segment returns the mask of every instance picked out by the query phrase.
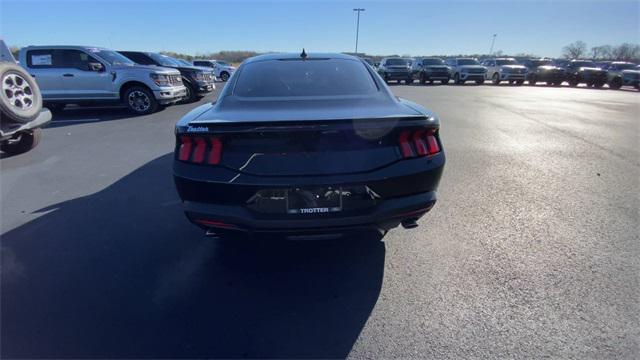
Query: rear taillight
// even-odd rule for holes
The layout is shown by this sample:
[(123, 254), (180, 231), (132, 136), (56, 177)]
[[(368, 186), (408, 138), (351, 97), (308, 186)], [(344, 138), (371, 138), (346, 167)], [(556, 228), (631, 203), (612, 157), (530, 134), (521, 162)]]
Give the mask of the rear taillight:
[(216, 165), (220, 163), (222, 151), (222, 141), (217, 137), (194, 137), (183, 135), (178, 137), (178, 160), (196, 163), (204, 163), (212, 165)]
[(402, 131), (399, 136), (399, 146), (400, 152), (403, 158), (410, 158), (434, 155), (440, 152), (439, 144), (437, 138), (437, 129), (429, 128), (431, 129), (419, 129)]

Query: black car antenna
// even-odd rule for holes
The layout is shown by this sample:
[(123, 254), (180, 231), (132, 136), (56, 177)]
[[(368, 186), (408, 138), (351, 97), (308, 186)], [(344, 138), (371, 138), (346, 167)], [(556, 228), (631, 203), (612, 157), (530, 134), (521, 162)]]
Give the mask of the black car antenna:
[(307, 56), (307, 55), (304, 48), (303, 47), (302, 54), (301, 52), (300, 57), (304, 60), (306, 60)]

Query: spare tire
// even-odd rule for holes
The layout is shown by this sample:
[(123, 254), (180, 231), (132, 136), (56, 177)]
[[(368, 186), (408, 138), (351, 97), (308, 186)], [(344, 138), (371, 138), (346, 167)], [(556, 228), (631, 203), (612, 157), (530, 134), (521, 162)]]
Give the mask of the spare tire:
[(4, 62), (0, 62), (0, 111), (11, 121), (23, 123), (29, 122), (37, 117), (42, 109), (42, 96), (35, 80), (22, 68), (16, 64)]

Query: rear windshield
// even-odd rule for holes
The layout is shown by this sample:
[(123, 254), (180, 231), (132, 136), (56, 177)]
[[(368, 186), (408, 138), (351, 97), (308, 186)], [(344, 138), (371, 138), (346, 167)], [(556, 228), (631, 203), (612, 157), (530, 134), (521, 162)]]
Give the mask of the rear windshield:
[(236, 83), (234, 90), (235, 95), (243, 97), (282, 97), (364, 95), (378, 91), (376, 84), (364, 64), (358, 61), (339, 59), (317, 59), (303, 60), (293, 59), (291, 60), (271, 60), (249, 63), (243, 66)]
[(406, 66), (408, 62), (407, 61), (406, 59), (399, 58), (396, 58), (392, 59), (387, 59), (386, 61), (386, 65), (404, 65)]

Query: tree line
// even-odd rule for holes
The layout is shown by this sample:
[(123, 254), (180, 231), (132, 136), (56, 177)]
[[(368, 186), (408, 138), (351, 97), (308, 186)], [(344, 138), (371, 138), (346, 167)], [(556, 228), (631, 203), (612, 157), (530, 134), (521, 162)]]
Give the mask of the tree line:
[(638, 62), (640, 59), (640, 44), (623, 43), (615, 46), (609, 45), (604, 45), (594, 46), (589, 49), (587, 45), (584, 41), (576, 41), (562, 48), (563, 57), (570, 59), (590, 58), (594, 60), (630, 61)]

